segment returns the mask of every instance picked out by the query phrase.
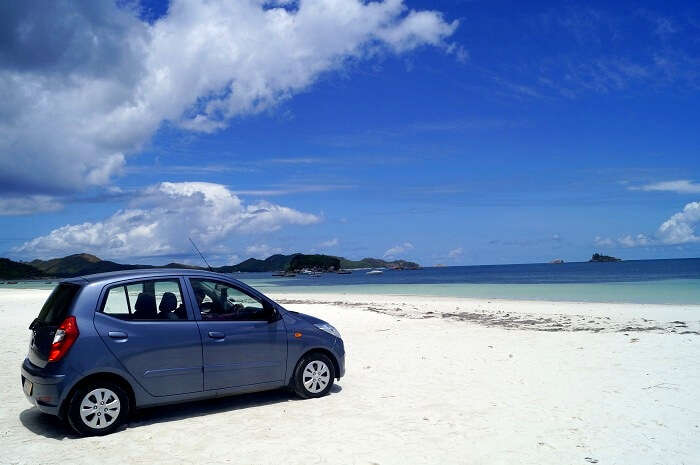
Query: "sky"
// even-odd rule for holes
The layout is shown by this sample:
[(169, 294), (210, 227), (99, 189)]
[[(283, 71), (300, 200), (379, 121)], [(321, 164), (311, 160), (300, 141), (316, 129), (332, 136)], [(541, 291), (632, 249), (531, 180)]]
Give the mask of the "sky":
[(117, 261), (153, 264), (172, 262), (199, 263), (187, 238), (192, 237), (213, 264), (231, 264), (252, 257), (298, 252), (414, 260), (426, 266), (545, 262), (551, 260), (584, 261), (595, 251), (630, 259), (698, 257), (700, 252), (700, 8), (696, 2), (587, 2), (280, 0), (119, 1), (113, 2), (4, 2), (0, 4), (0, 176), (0, 255), (23, 261), (86, 252)]

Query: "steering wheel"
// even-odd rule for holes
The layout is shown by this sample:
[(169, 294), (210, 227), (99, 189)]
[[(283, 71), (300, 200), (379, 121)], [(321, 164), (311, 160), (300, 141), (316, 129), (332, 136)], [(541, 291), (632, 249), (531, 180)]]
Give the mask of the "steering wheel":
[(233, 309), (236, 313), (240, 312), (240, 311), (245, 309), (245, 306), (240, 303), (237, 302), (233, 299), (228, 297), (227, 302)]

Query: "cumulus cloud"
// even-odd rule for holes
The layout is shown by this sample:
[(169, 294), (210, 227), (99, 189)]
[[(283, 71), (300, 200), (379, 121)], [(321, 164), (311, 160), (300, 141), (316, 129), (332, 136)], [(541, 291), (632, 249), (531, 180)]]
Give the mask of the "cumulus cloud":
[(404, 242), (388, 249), (384, 254), (384, 258), (393, 258), (400, 254), (404, 253), (415, 248), (412, 243), (408, 242)]
[(700, 242), (700, 236), (696, 235), (695, 230), (695, 225), (700, 222), (700, 202), (692, 202), (685, 205), (684, 210), (673, 215), (660, 226), (656, 234), (664, 244), (683, 244), (687, 243)]
[(0, 216), (12, 216), (55, 211), (62, 208), (62, 204), (50, 196), (40, 195), (29, 195), (25, 196), (6, 196), (0, 199)]
[(689, 194), (700, 193), (700, 183), (697, 183), (690, 180), (674, 180), (672, 181), (668, 181), (652, 183), (641, 186), (633, 186), (628, 188), (631, 190), (656, 191), (674, 192), (681, 194)]
[(613, 246), (632, 247), (659, 245), (676, 245), (700, 242), (700, 236), (696, 235), (695, 227), (700, 221), (700, 202), (692, 202), (685, 205), (682, 211), (674, 214), (667, 220), (660, 225), (653, 237), (640, 233), (635, 235), (629, 235), (623, 236), (617, 239), (605, 238), (597, 236), (594, 241), (595, 245), (611, 247)]
[(273, 3), (261, 0), (172, 0), (167, 15), (150, 24), (139, 20), (127, 2), (74, 2), (58, 0), (51, 2), (0, 2), (0, 26), (3, 32), (0, 51), (0, 185), (5, 192), (47, 193), (73, 190), (90, 185), (103, 185), (123, 170), (128, 155), (139, 150), (163, 123), (191, 131), (210, 132), (226, 127), (231, 118), (262, 112), (312, 85), (323, 74), (379, 53), (404, 53), (424, 45), (439, 46), (449, 53), (455, 46), (446, 42), (458, 23), (445, 21), (439, 12), (409, 10), (401, 0), (367, 2), (359, 0), (306, 0)]
[(189, 236), (202, 246), (223, 251), (222, 242), (234, 236), (274, 231), (286, 225), (308, 225), (321, 221), (318, 216), (264, 201), (247, 205), (226, 187), (218, 184), (198, 182), (169, 183), (165, 182), (146, 189), (141, 195), (132, 200), (129, 207), (118, 211), (103, 221), (66, 225), (29, 241), (14, 249), (18, 255), (46, 257), (79, 252), (91, 252), (101, 256), (119, 258), (126, 257), (175, 254), (190, 251)]

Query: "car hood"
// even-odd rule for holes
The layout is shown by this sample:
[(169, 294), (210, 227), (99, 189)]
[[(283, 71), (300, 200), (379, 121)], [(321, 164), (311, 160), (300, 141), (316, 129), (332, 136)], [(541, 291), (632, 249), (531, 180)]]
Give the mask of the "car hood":
[(296, 313), (295, 316), (296, 317), (312, 324), (328, 324), (327, 322), (318, 318), (314, 317), (313, 316), (301, 313)]

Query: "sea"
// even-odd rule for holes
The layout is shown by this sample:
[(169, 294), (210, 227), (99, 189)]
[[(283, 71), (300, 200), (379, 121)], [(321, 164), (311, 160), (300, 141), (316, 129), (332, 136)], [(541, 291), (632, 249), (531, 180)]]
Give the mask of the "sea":
[[(380, 294), (437, 296), (529, 300), (638, 303), (700, 305), (700, 258), (683, 259), (637, 260), (605, 263), (522, 264), (502, 265), (428, 267), (417, 270), (383, 270), (382, 274), (367, 274), (367, 270), (353, 270), (351, 274), (324, 273), (317, 277), (301, 274), (291, 277), (275, 277), (270, 273), (233, 273), (234, 277), (266, 293), (301, 293)], [(58, 281), (36, 280), (8, 284), (4, 281), (0, 288), (25, 288), (52, 289)]]

